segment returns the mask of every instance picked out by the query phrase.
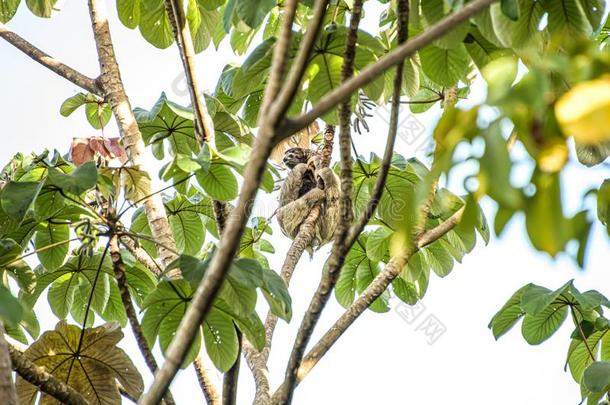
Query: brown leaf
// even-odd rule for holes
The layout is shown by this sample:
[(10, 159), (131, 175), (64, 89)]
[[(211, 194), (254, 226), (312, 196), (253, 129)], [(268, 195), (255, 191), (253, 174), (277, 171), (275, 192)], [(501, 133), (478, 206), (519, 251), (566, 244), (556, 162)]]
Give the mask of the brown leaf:
[(89, 138), (78, 138), (74, 137), (72, 142), (70, 152), (71, 160), (75, 165), (79, 166), (88, 161), (93, 160), (94, 156), (94, 151), (89, 147)]
[(112, 158), (119, 158), (122, 162), (126, 156), (126, 152), (124, 148), (120, 142), (120, 138), (104, 138), (104, 144), (109, 156)]
[(287, 138), (275, 146), (270, 156), (270, 160), (277, 164), (281, 164), (286, 150), (296, 147), (307, 149), (311, 148), (311, 141), (320, 131), (318, 123), (314, 120), (308, 127), (301, 130)]

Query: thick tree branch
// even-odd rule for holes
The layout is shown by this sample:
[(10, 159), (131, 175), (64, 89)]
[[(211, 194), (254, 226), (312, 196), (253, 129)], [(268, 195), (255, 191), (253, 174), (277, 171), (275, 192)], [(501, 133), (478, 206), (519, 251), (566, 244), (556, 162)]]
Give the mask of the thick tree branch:
[(9, 346), (4, 337), (4, 328), (2, 323), (0, 320), (0, 403), (4, 405), (17, 405), (18, 401), (14, 382), (12, 376), (12, 365), (9, 350)]
[[(94, 37), (96, 45), (101, 72), (100, 83), (104, 95), (113, 112), (120, 129), (123, 144), (134, 167), (143, 170), (143, 156), (145, 151), (143, 139), (124, 88), (115, 54), (108, 23), (104, 2), (100, 0), (89, 0), (89, 7)], [(153, 237), (159, 244), (159, 254), (164, 265), (169, 264), (177, 256), (171, 251), (175, 249), (175, 241), (172, 234), (161, 196), (159, 194), (155, 194), (145, 200), (143, 204)], [(181, 272), (175, 268), (168, 276), (177, 277)]]
[[(340, 127), (339, 140), (341, 163), (341, 172), (340, 181), (341, 193), (339, 199), (339, 217), (334, 236), (333, 251), (329, 260), (327, 269), (323, 273), (321, 279), (299, 328), (287, 366), (285, 374), (285, 383), (281, 388), (276, 401), (280, 404), (288, 404), (292, 402), (292, 397), (296, 384), (296, 373), (299, 367), (306, 348), (314, 329), (336, 283), (336, 282), (344, 255), (344, 241), (353, 218), (352, 203), (353, 177), (352, 170), (351, 141), (351, 132), (350, 121), (352, 110), (351, 98), (347, 97), (339, 106), (339, 113)], [(362, 14), (363, 0), (355, 0), (351, 12), (350, 24), (347, 36), (341, 73), (341, 83), (353, 76), (358, 30)]]
[(329, 93), (308, 112), (294, 119), (286, 119), (277, 131), (277, 142), (304, 128), (317, 118), (332, 110), (338, 104), (360, 88), (370, 83), (387, 70), (449, 32), (459, 24), (460, 24), (498, 0), (476, 0), (466, 4), (462, 9), (446, 17), (413, 39), (399, 46), (375, 63), (368, 66), (357, 75), (344, 82)]
[[(215, 148), (215, 136), (213, 122), (208, 112), (199, 87), (196, 73), (194, 49), (189, 27), (186, 21), (182, 0), (165, 0), (165, 6), (172, 28), (175, 40), (179, 50), (187, 82), (194, 116), (195, 131), (200, 145), (208, 144)], [(200, 386), (208, 402), (216, 403), (218, 394), (206, 371), (202, 357), (198, 358), (198, 362), (193, 363), (200, 381)], [(219, 235), (221, 235), (225, 226), (227, 207), (226, 203), (214, 199), (213, 204), (213, 210)], [(238, 372), (238, 367), (232, 372)]]
[[(119, 247), (118, 237), (114, 234), (110, 240), (109, 252), (113, 263), (113, 268), (121, 298), (124, 307), (137, 344), (144, 359), (146, 364), (153, 375), (158, 367), (156, 360), (142, 330), (141, 326), (128, 289), (124, 263), (122, 259)], [(166, 405), (175, 405), (175, 402), (169, 389), (164, 398)]]
[(96, 79), (89, 78), (81, 73), (55, 59), (30, 43), (12, 31), (0, 22), (0, 37), (1, 37), (31, 58), (35, 61), (44, 66), (73, 83), (89, 92), (103, 97), (104, 95), (100, 86)]
[(303, 380), (305, 377), (318, 362), (360, 315), (386, 290), (389, 285), (400, 273), (412, 255), (422, 248), (436, 241), (454, 228), (460, 222), (464, 209), (463, 207), (446, 221), (427, 231), (422, 234), (417, 243), (417, 248), (411, 250), (402, 255), (396, 256), (391, 259), (385, 267), (349, 308), (343, 314), (314, 346), (304, 358), (297, 374), (297, 383)]
[(14, 347), (9, 345), (9, 351), (13, 367), (17, 374), (26, 381), (38, 387), (43, 392), (51, 396), (64, 404), (71, 405), (89, 405), (88, 401), (78, 392), (69, 386), (29, 360), (26, 356)]

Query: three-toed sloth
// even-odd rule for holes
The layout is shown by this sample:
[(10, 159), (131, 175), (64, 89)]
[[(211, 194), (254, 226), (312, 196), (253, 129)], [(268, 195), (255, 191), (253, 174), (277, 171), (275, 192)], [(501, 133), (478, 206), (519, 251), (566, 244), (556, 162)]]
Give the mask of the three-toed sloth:
[(340, 180), (334, 172), (328, 167), (320, 167), (320, 156), (312, 150), (300, 148), (291, 148), (286, 151), (283, 160), (284, 164), (291, 170), (281, 188), (280, 193), (279, 207), (277, 215), (282, 232), (291, 239), (295, 238), (301, 225), (315, 206), (319, 204), (321, 212), (316, 224), (316, 234), (310, 248), (316, 248), (328, 242), (332, 239), (338, 221), (339, 211)]

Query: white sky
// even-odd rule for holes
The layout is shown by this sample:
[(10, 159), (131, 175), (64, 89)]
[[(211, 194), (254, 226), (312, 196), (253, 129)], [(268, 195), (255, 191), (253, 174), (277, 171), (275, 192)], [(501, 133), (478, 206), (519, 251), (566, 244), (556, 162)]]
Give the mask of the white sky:
[[(563, 368), (572, 327), (566, 326), (540, 347), (529, 346), (520, 335), (518, 327), (496, 343), (487, 327), (490, 318), (516, 289), (531, 281), (554, 289), (573, 277), (581, 290), (598, 289), (607, 294), (607, 259), (610, 255), (608, 241), (599, 225), (595, 225), (585, 272), (579, 271), (569, 258), (561, 257), (556, 261), (533, 251), (524, 232), (523, 219), (511, 221), (503, 239), (493, 238), (489, 246), (480, 245), (443, 280), (433, 276), (423, 303), (426, 309), (421, 319), (433, 314), (448, 330), (434, 345), (428, 345), (426, 336), (415, 328), (418, 323), (408, 324), (393, 310), (386, 314), (367, 313), (358, 320), (297, 389), (294, 404), (488, 404), (577, 404), (580, 398), (578, 386)], [(66, 152), (72, 137), (96, 135), (80, 110), (67, 118), (60, 116), (59, 107), (64, 99), (82, 90), (37, 64), (5, 42), (0, 40), (0, 163), (4, 164), (17, 152), (42, 151), (45, 147)], [(164, 90), (172, 100), (188, 105), (188, 96), (172, 88), (172, 84), (182, 71), (177, 49), (158, 50), (144, 41), (138, 32), (125, 29), (117, 19), (113, 1), (108, 1), (112, 33), (122, 74), (132, 105), (149, 109)], [(22, 5), (9, 27), (53, 56), (92, 77), (97, 75), (98, 67), (85, 1), (71, 1), (51, 21), (36, 18)], [(286, 360), (303, 313), (318, 282), (323, 261), (329, 252), (327, 247), (316, 254), (312, 262), (304, 256), (292, 281), (293, 320), (290, 326), (280, 322), (276, 332), (270, 364), (272, 382), (275, 387), (283, 378)], [(586, 170), (571, 163), (563, 178), (565, 205), (571, 214), (581, 206), (581, 191), (600, 184), (607, 169)], [(225, 40), (219, 52), (209, 51), (197, 56), (198, 75), (204, 89), (213, 89), (224, 64), (240, 59), (233, 55)], [(181, 404), (200, 403), (204, 401), (191, 368), (179, 374), (171, 389)], [(382, 154), (386, 130), (382, 120), (372, 120), (375, 132), (356, 137), (359, 152), (365, 156), (370, 151)], [(333, 297), (313, 337), (314, 342), (343, 311)], [(238, 404), (251, 403), (254, 383), (243, 361)], [(151, 377), (130, 334), (120, 344), (132, 355), (148, 386)], [(272, 268), (279, 270), (288, 245), (276, 228), (274, 243), (277, 253), (270, 258)], [(43, 330), (52, 328), (57, 320), (43, 305), (38, 305)], [(438, 115), (437, 110), (418, 118), (425, 125), (429, 134)], [(514, 172), (516, 183), (525, 182), (531, 168), (526, 165)], [(473, 92), (472, 100), (484, 99), (484, 86), (478, 82)], [(399, 139), (396, 148), (402, 155), (411, 156), (407, 143)], [(118, 136), (114, 123), (107, 128), (106, 136)], [(374, 13), (364, 23), (371, 30), (375, 28)], [(487, 202), (485, 208), (489, 219), (494, 211), (493, 205)], [(262, 196), (262, 201), (274, 203), (276, 196)], [(160, 165), (151, 158), (154, 175)], [(460, 192), (458, 181), (453, 191)]]

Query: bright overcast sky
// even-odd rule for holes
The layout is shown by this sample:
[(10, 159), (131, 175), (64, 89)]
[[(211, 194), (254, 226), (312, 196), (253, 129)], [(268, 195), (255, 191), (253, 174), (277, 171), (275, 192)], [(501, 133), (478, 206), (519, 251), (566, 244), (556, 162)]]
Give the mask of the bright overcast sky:
[[(517, 217), (500, 240), (494, 237), (487, 248), (481, 244), (443, 280), (433, 275), (420, 318), (409, 325), (396, 311), (397, 301), (392, 302), (393, 310), (385, 314), (367, 313), (358, 320), (297, 389), (294, 404), (494, 404), (499, 405), (576, 404), (580, 401), (579, 388), (568, 372), (563, 371), (571, 330), (569, 321), (548, 341), (538, 347), (529, 346), (520, 335), (518, 326), (496, 343), (487, 326), (490, 319), (516, 289), (530, 281), (554, 289), (574, 277), (579, 290), (600, 289), (602, 293), (610, 294), (607, 277), (610, 248), (599, 223), (595, 225), (587, 259), (587, 271), (580, 271), (568, 257), (559, 257), (555, 262), (546, 255), (534, 252), (526, 236), (522, 217)], [(66, 119), (58, 113), (62, 101), (81, 90), (31, 60), (5, 42), (0, 40), (0, 137), (0, 164), (4, 165), (16, 152), (41, 152), (45, 147), (67, 152), (71, 138), (97, 135), (79, 111)], [(172, 100), (185, 104), (189, 103), (181, 81), (181, 64), (175, 46), (161, 51), (146, 43), (138, 32), (125, 29), (117, 19), (113, 1), (108, 1), (112, 32), (119, 64), (132, 105), (149, 109), (164, 90)], [(34, 17), (23, 4), (8, 27), (56, 58), (92, 77), (97, 76), (98, 66), (85, 1), (70, 1), (50, 21)], [(272, 383), (277, 386), (283, 377), (286, 360), (304, 311), (319, 279), (323, 261), (330, 251), (327, 247), (316, 253), (313, 261), (304, 256), (291, 283), (294, 311), (292, 324), (278, 323), (270, 363)], [(602, 182), (606, 169), (584, 169), (572, 162), (563, 177), (565, 207), (572, 214), (581, 207), (581, 192)], [(197, 56), (198, 75), (204, 89), (213, 89), (224, 64), (241, 60), (231, 52), (225, 41), (217, 53), (212, 49)], [(204, 401), (190, 367), (181, 373), (171, 388), (178, 403), (189, 404)], [(359, 153), (366, 156), (372, 151), (381, 155), (387, 129), (382, 119), (371, 120), (372, 133), (355, 136)], [(416, 326), (430, 314), (444, 325), (447, 331), (430, 346), (426, 335)], [(313, 336), (314, 342), (343, 311), (333, 297)], [(238, 404), (250, 404), (253, 392), (253, 381), (243, 361)], [(148, 386), (152, 379), (129, 333), (121, 344), (133, 357)], [(277, 253), (269, 258), (273, 269), (278, 270), (289, 245), (275, 226), (274, 241)], [(43, 330), (51, 329), (57, 321), (44, 305), (37, 305)], [(429, 135), (440, 112), (436, 110), (419, 118)], [(516, 185), (527, 181), (532, 168), (526, 165), (514, 172)], [(276, 195), (262, 196), (259, 209), (275, 209)], [(475, 102), (484, 99), (484, 86), (479, 81), (470, 96)], [(402, 138), (396, 144), (396, 151), (410, 158), (412, 150)], [(375, 30), (375, 13), (369, 10), (364, 28)], [(484, 206), (489, 219), (496, 208), (487, 201)], [(106, 136), (118, 136), (113, 123), (106, 131)], [(150, 164), (155, 175), (160, 165), (151, 158)], [(461, 192), (461, 181), (451, 187), (452, 191)], [(263, 319), (266, 310), (262, 305), (260, 315)]]

